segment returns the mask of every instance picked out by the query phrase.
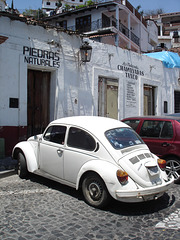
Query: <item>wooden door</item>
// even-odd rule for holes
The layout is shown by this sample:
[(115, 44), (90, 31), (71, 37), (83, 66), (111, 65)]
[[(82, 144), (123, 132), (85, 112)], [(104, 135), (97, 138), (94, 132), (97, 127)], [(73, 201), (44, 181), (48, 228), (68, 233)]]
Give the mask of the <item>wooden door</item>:
[(118, 119), (118, 86), (115, 85), (115, 83), (109, 82), (107, 82), (107, 109), (107, 113), (106, 113), (108, 117), (115, 119)]
[(117, 80), (102, 78), (104, 77), (100, 77), (99, 79), (98, 96), (98, 115), (101, 116), (117, 119), (118, 119), (118, 82)]
[(147, 115), (155, 115), (155, 87), (147, 85), (144, 85), (144, 113), (145, 117)]
[(174, 112), (176, 113), (180, 113), (180, 92), (176, 91), (175, 90), (174, 97)]
[(50, 72), (44, 72), (40, 71), (28, 70), (28, 108), (27, 112), (28, 128), (28, 134), (27, 132), (28, 137), (34, 135), (38, 134), (43, 132), (49, 122), (49, 118), (50, 98)]

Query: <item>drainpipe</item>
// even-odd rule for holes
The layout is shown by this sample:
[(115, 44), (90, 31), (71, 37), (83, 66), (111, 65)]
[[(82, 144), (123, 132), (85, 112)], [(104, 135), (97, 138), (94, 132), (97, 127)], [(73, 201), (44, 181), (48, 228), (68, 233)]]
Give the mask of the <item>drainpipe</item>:
[(21, 54), (19, 57), (19, 67), (18, 71), (19, 69), (18, 74), (18, 104), (19, 102), (18, 106), (18, 110), (17, 108), (18, 112), (18, 143), (20, 140), (20, 118), (21, 104), (21, 100), (20, 89), (21, 85), (20, 82), (21, 78), (20, 80), (21, 76)]
[(117, 48), (119, 45), (119, 6), (117, 3), (116, 8), (116, 15), (117, 27), (116, 27), (118, 31), (117, 32), (116, 36), (115, 37), (115, 44)]
[[(130, 13), (128, 13), (128, 24), (129, 36), (130, 41), (131, 39), (131, 24)], [(130, 50), (131, 48), (131, 43), (129, 40), (128, 47)]]

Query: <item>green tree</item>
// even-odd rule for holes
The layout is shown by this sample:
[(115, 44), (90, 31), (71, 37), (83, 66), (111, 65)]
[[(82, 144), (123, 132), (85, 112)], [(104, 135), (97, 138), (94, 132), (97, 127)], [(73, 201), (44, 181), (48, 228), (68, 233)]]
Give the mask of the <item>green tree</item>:
[(77, 8), (75, 9), (79, 9), (85, 7), (87, 6), (85, 5), (79, 5), (75, 7)]
[(11, 7), (11, 9), (14, 9), (14, 5), (13, 0), (12, 0)]
[(69, 11), (71, 7), (70, 5), (66, 4), (65, 5), (65, 11)]
[(61, 0), (58, 0), (57, 7), (58, 8), (60, 8), (62, 5)]
[(141, 11), (140, 12), (141, 6), (142, 5), (138, 5), (136, 8), (137, 12), (138, 11), (142, 16), (144, 12), (143, 10)]
[(47, 15), (47, 14), (43, 12), (43, 10), (39, 8), (40, 9), (36, 10), (35, 15), (35, 19), (41, 19), (48, 16)]
[(32, 17), (37, 20), (41, 19), (47, 16), (43, 11), (43, 10), (39, 8), (38, 10), (26, 9), (23, 13), (24, 16), (28, 17)]
[(87, 6), (94, 5), (95, 4), (94, 1), (90, 0), (88, 0), (86, 3)]
[(158, 8), (160, 9), (150, 10), (146, 11), (144, 15), (147, 16), (153, 16), (164, 13), (164, 10), (162, 8)]

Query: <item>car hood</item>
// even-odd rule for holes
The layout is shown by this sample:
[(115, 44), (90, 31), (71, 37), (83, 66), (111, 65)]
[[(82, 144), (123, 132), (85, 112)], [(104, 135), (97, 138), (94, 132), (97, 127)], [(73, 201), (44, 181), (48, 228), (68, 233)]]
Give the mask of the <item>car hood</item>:
[(120, 158), (118, 162), (121, 167), (128, 173), (129, 177), (133, 179), (136, 183), (142, 187), (149, 187), (159, 185), (162, 183), (162, 177), (161, 170), (158, 165), (156, 156), (155, 156), (148, 150), (138, 150), (131, 153), (125, 155), (124, 157)]

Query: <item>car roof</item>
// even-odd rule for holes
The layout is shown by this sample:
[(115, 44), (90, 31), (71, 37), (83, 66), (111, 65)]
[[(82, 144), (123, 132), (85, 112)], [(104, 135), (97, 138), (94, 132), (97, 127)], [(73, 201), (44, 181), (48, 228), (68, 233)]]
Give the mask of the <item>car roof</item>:
[(169, 116), (180, 117), (180, 113), (174, 113), (170, 114), (167, 114), (167, 116)]
[(130, 119), (139, 119), (154, 120), (180, 120), (180, 117), (176, 116), (172, 116), (168, 115), (169, 116), (137, 116), (124, 118), (122, 121)]
[[(59, 124), (73, 125), (74, 126), (83, 128), (95, 134), (98, 132), (103, 132), (103, 133), (109, 129), (111, 129), (121, 127), (130, 127), (123, 123), (122, 122), (111, 118), (95, 116), (74, 116), (72, 117), (68, 117), (55, 120), (54, 121), (50, 123), (50, 125)], [(91, 124), (88, 124), (89, 123)]]

